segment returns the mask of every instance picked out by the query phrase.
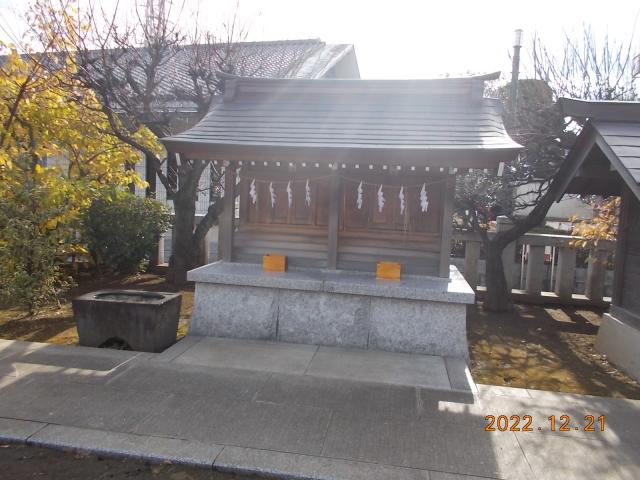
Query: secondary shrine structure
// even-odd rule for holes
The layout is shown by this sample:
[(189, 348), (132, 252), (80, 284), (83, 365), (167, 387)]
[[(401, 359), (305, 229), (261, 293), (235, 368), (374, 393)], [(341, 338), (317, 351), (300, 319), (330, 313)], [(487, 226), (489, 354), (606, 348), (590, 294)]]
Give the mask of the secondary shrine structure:
[[(609, 312), (604, 314), (598, 332), (595, 348), (640, 381), (640, 102), (590, 101), (561, 98), (560, 104), (564, 113), (568, 116), (587, 121), (565, 161), (570, 169), (557, 200), (565, 193), (588, 195), (617, 196), (621, 198), (614, 261), (613, 294)], [(594, 261), (605, 263), (607, 258), (601, 256)]]
[[(211, 160), (224, 167), (224, 209), (219, 220), (219, 261), (189, 272), (188, 278), (197, 284), (190, 330), (192, 334), (254, 338), (466, 357), (466, 304), (474, 302), (474, 293), (455, 267), (449, 266), (455, 175), (471, 169), (497, 169), (500, 163), (514, 158), (521, 147), (512, 141), (504, 129), (499, 101), (483, 97), (485, 81), (498, 78), (498, 73), (482, 76), (425, 80), (313, 80), (246, 78), (225, 75), (224, 95), (215, 100), (209, 112), (194, 128), (163, 140), (167, 149), (192, 159)], [(377, 261), (397, 262), (402, 270), (400, 281), (375, 280)], [(282, 273), (264, 272), (261, 264), (265, 254), (286, 254), (289, 269)]]

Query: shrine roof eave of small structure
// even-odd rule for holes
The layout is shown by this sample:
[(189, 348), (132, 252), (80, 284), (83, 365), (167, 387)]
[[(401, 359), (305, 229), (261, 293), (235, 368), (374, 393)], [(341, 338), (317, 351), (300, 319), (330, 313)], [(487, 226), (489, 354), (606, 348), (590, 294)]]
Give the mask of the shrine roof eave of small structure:
[(326, 165), (338, 163), (355, 164), (363, 164), (438, 167), (442, 166), (461, 168), (497, 168), (500, 163), (514, 159), (520, 150), (520, 146), (513, 147), (505, 146), (483, 148), (479, 147), (460, 148), (452, 147), (430, 148), (414, 148), (410, 146), (369, 145), (365, 146), (339, 146), (317, 145), (313, 146), (253, 144), (241, 143), (206, 143), (198, 141), (180, 140), (162, 141), (168, 150), (194, 159), (228, 161), (306, 162)]
[[(579, 194), (620, 195), (622, 184), (626, 184), (631, 192), (640, 200), (640, 102), (590, 101), (561, 98), (560, 103), (563, 112), (568, 116), (587, 119), (587, 122), (567, 156), (565, 161), (570, 163), (570, 172), (565, 179), (557, 201), (565, 193)], [(609, 167), (607, 171), (603, 171), (601, 166), (606, 163)], [(599, 162), (600, 170), (595, 168)]]
[(484, 82), (496, 78), (495, 74), (481, 76), (424, 80), (267, 79), (225, 76), (225, 96), (216, 98), (206, 116), (189, 130), (162, 140), (168, 150), (198, 159), (277, 161), (310, 161), (326, 164), (339, 162), (421, 166), (444, 166), (468, 168), (495, 168), (499, 163), (515, 158), (521, 147), (508, 136), (502, 122), (500, 101), (483, 97)]

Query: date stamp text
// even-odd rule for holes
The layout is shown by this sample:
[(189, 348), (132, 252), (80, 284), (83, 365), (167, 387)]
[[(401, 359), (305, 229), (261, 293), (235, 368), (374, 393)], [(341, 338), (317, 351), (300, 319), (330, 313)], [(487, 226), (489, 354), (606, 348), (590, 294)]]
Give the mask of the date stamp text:
[(513, 415), (509, 416), (505, 415), (485, 415), (484, 431), (498, 431), (502, 432), (509, 431), (515, 432), (520, 431), (524, 432), (543, 431), (560, 432), (581, 431), (588, 432), (605, 431), (605, 416), (586, 415), (581, 418), (573, 418), (568, 415), (562, 415), (558, 416), (552, 415), (547, 418), (545, 422), (534, 421), (533, 415)]

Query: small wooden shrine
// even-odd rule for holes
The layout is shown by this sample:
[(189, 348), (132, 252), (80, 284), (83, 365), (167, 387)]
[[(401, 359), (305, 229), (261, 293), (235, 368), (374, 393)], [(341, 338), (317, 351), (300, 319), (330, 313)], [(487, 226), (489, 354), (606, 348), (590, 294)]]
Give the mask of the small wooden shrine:
[[(212, 104), (210, 112), (193, 128), (163, 141), (167, 149), (192, 159), (211, 160), (224, 167), (224, 208), (219, 224), (220, 261), (189, 272), (188, 278), (197, 284), (190, 334), (270, 339), (290, 342), (348, 346), (461, 357), (467, 357), (465, 305), (474, 301), (473, 291), (449, 260), (455, 175), (470, 169), (497, 169), (500, 163), (514, 158), (521, 147), (511, 140), (503, 126), (499, 101), (483, 97), (485, 82), (499, 78), (497, 73), (483, 76), (426, 80), (336, 80), (263, 79), (225, 76), (224, 94)], [(261, 269), (264, 255), (282, 254), (288, 259), (289, 270), (278, 274)], [(400, 281), (377, 280), (373, 273), (381, 261), (400, 274)]]
[(225, 93), (200, 123), (179, 135), (162, 139), (167, 148), (189, 158), (214, 160), (225, 164), (225, 210), (221, 219), (220, 247), (224, 261), (259, 263), (266, 252), (286, 254), (290, 266), (372, 271), (379, 259), (402, 263), (402, 272), (448, 277), (454, 175), (468, 169), (496, 169), (499, 163), (514, 157), (520, 147), (509, 138), (503, 126), (499, 101), (482, 97), (485, 81), (498, 78), (496, 74), (475, 77), (428, 80), (316, 80), (248, 78), (225, 76)]

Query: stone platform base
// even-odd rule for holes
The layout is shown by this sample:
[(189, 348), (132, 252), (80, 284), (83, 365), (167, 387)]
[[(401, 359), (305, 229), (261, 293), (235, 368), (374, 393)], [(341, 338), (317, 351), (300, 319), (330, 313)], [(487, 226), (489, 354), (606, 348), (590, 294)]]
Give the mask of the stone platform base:
[(632, 318), (629, 312), (623, 311), (616, 311), (615, 307), (612, 307), (612, 313), (604, 313), (598, 333), (595, 346), (598, 351), (607, 355), (608, 360), (620, 367), (636, 379), (640, 381), (640, 318)]
[(449, 280), (430, 277), (406, 276), (400, 282), (378, 281), (370, 273), (312, 270), (293, 270), (283, 273), (264, 273), (259, 265), (239, 264), (217, 262), (190, 272), (189, 279), (196, 282), (196, 292), (189, 333), (195, 335), (276, 340), (286, 342), (318, 345), (345, 346), (401, 352), (468, 358), (466, 334), (466, 304), (474, 301), (473, 292), (454, 266)]

